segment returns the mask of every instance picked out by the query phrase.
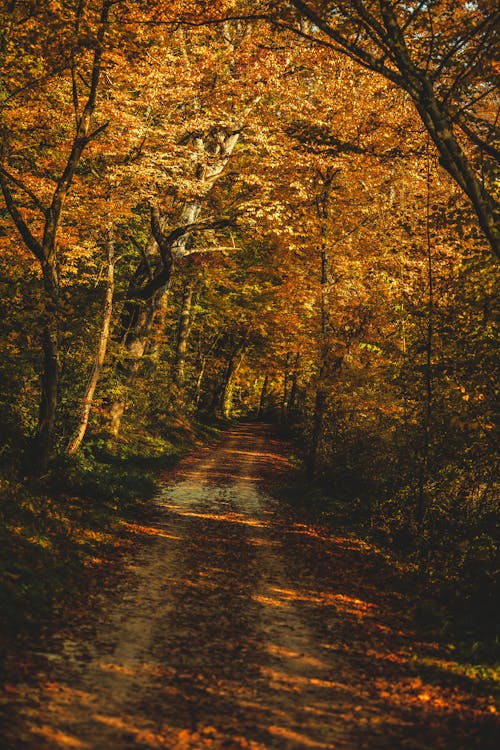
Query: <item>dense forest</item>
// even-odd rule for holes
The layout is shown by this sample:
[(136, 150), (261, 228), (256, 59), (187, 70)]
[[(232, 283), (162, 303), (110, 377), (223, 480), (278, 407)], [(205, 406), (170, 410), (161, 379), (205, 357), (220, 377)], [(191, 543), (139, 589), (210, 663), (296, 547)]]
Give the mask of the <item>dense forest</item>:
[(327, 2), (83, 0), (5, 0), (1, 3), (0, 164), (0, 341), (0, 564), (4, 633), (24, 628), (66, 590), (103, 543), (110, 517), (147, 495), (154, 473), (219, 424), (244, 418), (276, 423), (296, 444), (299, 479), (289, 499), (314, 518), (355, 529), (404, 561), (418, 581), (437, 587), (442, 598), (492, 633), (498, 568), (495, 436), (495, 295), (500, 241), (498, 191), (498, 12), (494, 0), (338, 0)]

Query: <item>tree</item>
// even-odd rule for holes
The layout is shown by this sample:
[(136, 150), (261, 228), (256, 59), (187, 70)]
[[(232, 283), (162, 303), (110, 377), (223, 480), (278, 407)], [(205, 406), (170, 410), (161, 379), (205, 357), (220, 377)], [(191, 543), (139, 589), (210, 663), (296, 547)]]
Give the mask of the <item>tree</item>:
[[(301, 26), (296, 31), (336, 51), (341, 51), (363, 66), (382, 75), (408, 93), (440, 155), (441, 163), (471, 201), (484, 234), (496, 256), (500, 258), (500, 207), (484, 177), (483, 158), (498, 163), (499, 153), (495, 145), (497, 96), (495, 92), (492, 53), (498, 40), (498, 25), (500, 14), (493, 2), (428, 2), (423, 0), (412, 5), (396, 0), (380, 0), (375, 3), (360, 0), (308, 3), (301, 0), (291, 0), (291, 4), (311, 24), (305, 32)], [(467, 143), (467, 151), (456, 134), (457, 128)]]
[(94, 360), (85, 388), (78, 423), (70, 439), (67, 450), (69, 455), (76, 453), (82, 443), (87, 429), (95, 392), (104, 367), (110, 334), (110, 329), (112, 320), (116, 256), (114, 246), (115, 242), (113, 232), (113, 227), (110, 223), (107, 229), (106, 248), (106, 287), (101, 326)]
[[(50, 44), (44, 36), (36, 42), (36, 54), (41, 54), (41, 66), (48, 81), (48, 91), (38, 94), (39, 80), (33, 80), (31, 65), (25, 65), (24, 80), (13, 79), (3, 107), (2, 162), (0, 166), (0, 185), (8, 211), (25, 245), (39, 263), (45, 296), (41, 321), (41, 338), (44, 356), (35, 456), (40, 471), (46, 468), (52, 446), (58, 402), (60, 367), (60, 277), (58, 235), (65, 203), (84, 151), (107, 128), (107, 123), (95, 124), (94, 117), (101, 74), (103, 50), (113, 0), (104, 0), (94, 12), (96, 17), (86, 18), (84, 3), (79, 3), (70, 21), (58, 19), (67, 45)], [(71, 134), (67, 133), (68, 123), (63, 121), (64, 132), (57, 137), (65, 143), (59, 158), (59, 172), (49, 177), (41, 187), (43, 197), (24, 180), (19, 172), (23, 165), (22, 128), (29, 130), (29, 121), (21, 123), (21, 134), (16, 126), (19, 115), (12, 104), (20, 93), (28, 91), (30, 104), (35, 105), (42, 95), (62, 99), (63, 119), (69, 104), (73, 106), (74, 128)], [(8, 16), (8, 35), (5, 44), (5, 58), (22, 59), (22, 54), (33, 55), (31, 33), (25, 33), (26, 20), (13, 8), (13, 17)], [(91, 48), (80, 42), (84, 20), (88, 25), (85, 30), (93, 36)], [(49, 8), (47, 18), (39, 19), (35, 13), (31, 19), (38, 29), (44, 22), (51, 26), (53, 19)], [(87, 81), (84, 95), (78, 77), (84, 74)], [(36, 168), (39, 174), (44, 174), (44, 166), (40, 163)], [(66, 80), (60, 81), (59, 73), (63, 69)], [(24, 208), (34, 217), (26, 219)], [(65, 99), (70, 91), (71, 100)]]

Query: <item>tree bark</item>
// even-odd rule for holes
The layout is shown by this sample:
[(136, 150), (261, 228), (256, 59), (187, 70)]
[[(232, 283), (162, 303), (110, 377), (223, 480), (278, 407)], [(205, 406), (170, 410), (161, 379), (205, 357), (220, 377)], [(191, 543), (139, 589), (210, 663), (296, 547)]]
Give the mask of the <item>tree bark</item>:
[(468, 197), (474, 209), (480, 226), (495, 256), (500, 259), (500, 208), (498, 202), (487, 191), (475, 172), (453, 133), (451, 121), (442, 110), (429, 82), (425, 79), (422, 85), (423, 93), (415, 102), (421, 118), (441, 157), (440, 163), (457, 183)]
[(43, 367), (41, 379), (41, 391), (38, 424), (34, 444), (35, 469), (38, 473), (42, 473), (46, 470), (50, 456), (57, 412), (60, 370), (60, 340), (57, 313), (51, 313), (51, 318), (47, 322), (42, 333)]
[(247, 339), (247, 334), (245, 333), (240, 341), (232, 350), (229, 358), (222, 383), (219, 392), (220, 393), (219, 400), (218, 410), (223, 419), (229, 419), (231, 415), (234, 385), (234, 378), (237, 373), (242, 362), (246, 347)]
[(270, 375), (266, 374), (263, 382), (260, 394), (258, 410), (257, 414), (258, 418), (262, 418), (265, 412), (269, 380), (269, 376)]
[(95, 391), (103, 369), (109, 338), (113, 307), (115, 258), (114, 251), (114, 241), (111, 228), (110, 227), (106, 250), (107, 260), (106, 289), (101, 329), (94, 362), (86, 386), (83, 398), (79, 422), (69, 442), (67, 449), (68, 454), (72, 455), (77, 452), (84, 438), (87, 428)]
[(201, 389), (205, 372), (206, 366), (206, 356), (201, 358), (201, 359), (196, 382), (195, 393), (194, 401), (196, 410), (200, 409), (199, 408), (201, 397)]
[(179, 388), (183, 387), (185, 380), (185, 370), (187, 347), (192, 324), (192, 306), (194, 287), (192, 280), (187, 280), (184, 286), (177, 336), (174, 369), (174, 382)]
[(321, 223), (320, 282), (321, 286), (320, 299), (320, 326), (319, 369), (318, 384), (316, 389), (311, 440), (309, 453), (306, 465), (306, 474), (308, 479), (312, 480), (316, 472), (318, 454), (323, 432), (323, 422), (327, 407), (328, 393), (325, 384), (325, 378), (328, 370), (329, 348), (328, 340), (330, 319), (329, 298), (329, 261), (327, 249), (327, 240), (330, 197), (334, 179), (337, 173), (335, 167), (329, 166), (319, 176), (321, 183), (321, 189), (315, 199), (317, 216)]
[[(215, 348), (221, 338), (221, 334), (217, 333), (206, 350), (202, 351), (201, 340), (201, 336), (198, 340), (198, 354), (197, 358), (198, 374), (195, 390), (195, 405), (197, 410), (199, 410), (201, 398), (202, 385), (206, 369), (207, 361), (210, 354)], [(214, 411), (215, 407), (211, 410)]]
[(426, 220), (427, 288), (427, 311), (425, 349), (425, 366), (424, 370), (425, 388), (425, 400), (422, 430), (422, 442), (419, 466), (419, 473), (416, 512), (416, 521), (418, 529), (422, 532), (427, 508), (426, 487), (430, 456), (433, 398), (433, 366), (432, 362), (433, 354), (434, 324), (434, 277), (430, 223), (431, 219), (431, 184), (430, 157), (427, 149), (427, 173)]
[(313, 480), (316, 475), (319, 449), (323, 432), (323, 424), (327, 406), (327, 393), (321, 386), (316, 389), (312, 431), (310, 445), (306, 465), (306, 476), (308, 480)]
[(230, 419), (232, 409), (234, 386), (234, 376), (236, 375), (240, 362), (232, 358), (228, 366), (222, 392), (221, 407), (221, 416), (225, 419)]
[(299, 373), (298, 371), (300, 355), (297, 352), (295, 359), (294, 368), (291, 374), (290, 378), (292, 383), (289, 396), (287, 401), (286, 412), (286, 420), (290, 421), (291, 416), (295, 413), (298, 389), (298, 383)]

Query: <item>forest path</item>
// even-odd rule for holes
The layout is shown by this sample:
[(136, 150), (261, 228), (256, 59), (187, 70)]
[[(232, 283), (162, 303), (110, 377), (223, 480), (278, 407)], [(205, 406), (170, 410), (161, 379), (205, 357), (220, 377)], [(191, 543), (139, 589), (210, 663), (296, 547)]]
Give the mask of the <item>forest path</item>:
[[(302, 750), (320, 748), (354, 750), (382, 748), (470, 748), (475, 712), (466, 716), (454, 685), (447, 691), (421, 681), (412, 670), (412, 636), (404, 631), (394, 608), (394, 596), (383, 593), (384, 580), (374, 583), (373, 558), (362, 544), (323, 532), (291, 519), (265, 491), (265, 479), (287, 464), (283, 446), (265, 425), (241, 425), (229, 430), (219, 445), (181, 463), (157, 500), (156, 513), (146, 526), (136, 526), (140, 542), (115, 584), (104, 589), (96, 617), (95, 606), (75, 629), (55, 634), (47, 653), (37, 655), (37, 674), (4, 700), (11, 715), (4, 746), (13, 750), (50, 750), (76, 748), (91, 750), (184, 750), (201, 748)], [(460, 721), (466, 721), (468, 732), (460, 732)]]

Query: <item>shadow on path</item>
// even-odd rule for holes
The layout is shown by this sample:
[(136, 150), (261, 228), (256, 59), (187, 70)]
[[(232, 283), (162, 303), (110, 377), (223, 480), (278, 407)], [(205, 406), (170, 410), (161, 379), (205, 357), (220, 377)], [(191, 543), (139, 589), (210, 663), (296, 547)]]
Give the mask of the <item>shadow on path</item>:
[(104, 591), (97, 621), (90, 618), (73, 631), (56, 633), (46, 654), (31, 655), (36, 673), (10, 687), (1, 700), (11, 717), (5, 746), (11, 750), (56, 750), (63, 747), (96, 750), (230, 748), (301, 750), (323, 748), (354, 750), (446, 748), (457, 750), (496, 747), (494, 717), (488, 718), (488, 707), (452, 680), (445, 689), (420, 679), (412, 669), (413, 637), (398, 617), (394, 596), (385, 595), (373, 555), (360, 542), (339, 537), (288, 519), (285, 511), (265, 493), (265, 481), (286, 466), (285, 449), (266, 426), (249, 425), (232, 428), (219, 446), (182, 463), (158, 499), (154, 523), (130, 525), (139, 543), (115, 587)]

